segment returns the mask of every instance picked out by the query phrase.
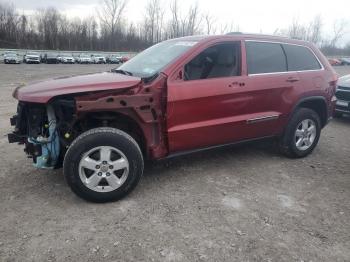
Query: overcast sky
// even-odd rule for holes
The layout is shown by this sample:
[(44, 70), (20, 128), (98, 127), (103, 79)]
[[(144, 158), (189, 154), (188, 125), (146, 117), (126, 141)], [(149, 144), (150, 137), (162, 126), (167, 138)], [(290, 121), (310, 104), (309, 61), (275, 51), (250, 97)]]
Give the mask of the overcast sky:
[[(324, 27), (324, 35), (331, 35), (334, 21), (338, 19), (345, 19), (347, 22), (347, 33), (341, 43), (345, 43), (350, 41), (350, 0), (285, 0), (179, 0), (183, 9), (186, 9), (190, 4), (198, 2), (199, 7), (202, 12), (207, 12), (216, 17), (218, 23), (233, 23), (239, 25), (240, 31), (244, 32), (272, 34), (276, 28), (286, 28), (294, 18), (298, 18), (300, 22), (307, 23), (313, 19), (316, 15), (321, 15)], [(19, 11), (23, 11), (29, 13), (36, 9), (52, 6), (71, 17), (84, 17), (95, 14), (96, 8), (101, 0), (59, 0), (55, 1), (43, 0), (0, 0), (0, 2), (13, 2)], [(148, 0), (129, 0), (125, 15), (127, 19), (138, 23), (142, 18), (143, 14), (143, 8)], [(169, 8), (169, 4), (170, 0), (161, 0), (165, 8)]]

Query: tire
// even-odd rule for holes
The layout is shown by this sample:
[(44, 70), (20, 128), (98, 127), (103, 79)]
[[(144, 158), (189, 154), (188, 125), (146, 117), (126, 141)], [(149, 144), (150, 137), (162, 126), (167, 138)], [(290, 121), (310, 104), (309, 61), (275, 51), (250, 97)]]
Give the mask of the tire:
[[(299, 108), (293, 115), (289, 121), (284, 133), (280, 139), (279, 147), (281, 152), (285, 155), (291, 158), (300, 158), (305, 157), (313, 151), (317, 144), (319, 140), (321, 132), (321, 123), (319, 115), (313, 110), (306, 108)], [(308, 123), (309, 128), (306, 128), (308, 131), (303, 132), (303, 124)], [(304, 135), (307, 143), (300, 140)], [(299, 145), (296, 144), (300, 141)], [(301, 136), (300, 133), (304, 133)], [(312, 127), (313, 125), (314, 129)]]
[[(90, 130), (82, 134), (73, 141), (66, 154), (64, 160), (64, 173), (66, 180), (72, 191), (80, 197), (88, 201), (100, 203), (115, 201), (124, 197), (136, 187), (143, 173), (144, 165), (143, 157), (139, 146), (135, 140), (128, 134), (118, 129), (104, 127)], [(85, 163), (91, 163), (90, 160), (95, 161), (96, 158), (99, 166), (94, 167), (96, 162), (92, 162), (93, 169), (87, 169), (84, 167)], [(103, 158), (102, 155), (109, 150), (110, 156), (108, 162), (102, 162)], [(121, 169), (109, 171), (109, 168), (116, 168), (118, 160), (123, 166)], [(113, 160), (112, 155), (118, 157)], [(89, 178), (87, 174), (93, 172)], [(88, 183), (90, 178), (94, 182)], [(111, 184), (108, 179), (113, 179)], [(118, 188), (112, 185), (118, 184)]]

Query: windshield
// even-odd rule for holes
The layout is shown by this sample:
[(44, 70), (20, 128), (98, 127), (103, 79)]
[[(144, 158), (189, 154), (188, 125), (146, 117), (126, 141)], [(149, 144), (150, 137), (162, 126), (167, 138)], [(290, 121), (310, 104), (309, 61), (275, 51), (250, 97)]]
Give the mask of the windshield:
[(17, 54), (13, 53), (9, 53), (7, 54), (6, 55), (6, 56), (11, 57), (17, 57)]
[(190, 41), (173, 40), (160, 43), (149, 48), (139, 54), (117, 69), (129, 72), (133, 75), (144, 78), (147, 78), (153, 76), (158, 73), (167, 65), (178, 57), (183, 54), (198, 42)]

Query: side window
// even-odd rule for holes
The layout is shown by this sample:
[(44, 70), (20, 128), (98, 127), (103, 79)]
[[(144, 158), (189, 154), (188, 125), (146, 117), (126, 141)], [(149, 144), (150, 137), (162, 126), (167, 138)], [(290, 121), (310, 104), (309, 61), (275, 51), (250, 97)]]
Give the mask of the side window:
[(293, 45), (283, 44), (283, 47), (285, 51), (287, 57), (288, 65), (288, 71), (295, 71), (310, 70), (314, 70), (321, 69), (321, 66), (313, 53), (307, 48), (306, 47)]
[(216, 45), (206, 49), (185, 65), (184, 72), (184, 80), (194, 80), (216, 78), (232, 76), (236, 76), (240, 75), (240, 43), (225, 43)]
[(248, 71), (249, 74), (267, 73), (280, 72), (287, 72), (287, 64), (285, 55), (281, 45), (276, 43), (259, 42), (255, 42), (247, 41), (246, 44), (247, 61)]

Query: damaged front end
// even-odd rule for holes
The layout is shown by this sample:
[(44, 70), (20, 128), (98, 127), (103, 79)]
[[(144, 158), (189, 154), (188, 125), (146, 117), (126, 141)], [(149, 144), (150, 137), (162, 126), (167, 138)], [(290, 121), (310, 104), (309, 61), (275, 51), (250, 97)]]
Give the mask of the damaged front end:
[[(17, 114), (10, 119), (11, 125), (15, 127), (13, 132), (8, 135), (9, 143), (15, 143), (24, 144), (25, 146), (24, 150), (28, 157), (33, 159), (33, 165), (38, 168), (48, 169), (52, 169), (56, 167), (60, 164), (61, 146), (62, 142), (60, 136), (62, 136), (62, 124), (57, 117), (57, 112), (55, 112), (56, 103), (46, 104), (42, 104), (19, 102), (17, 109)], [(68, 137), (69, 135), (66, 129), (64, 136)]]

